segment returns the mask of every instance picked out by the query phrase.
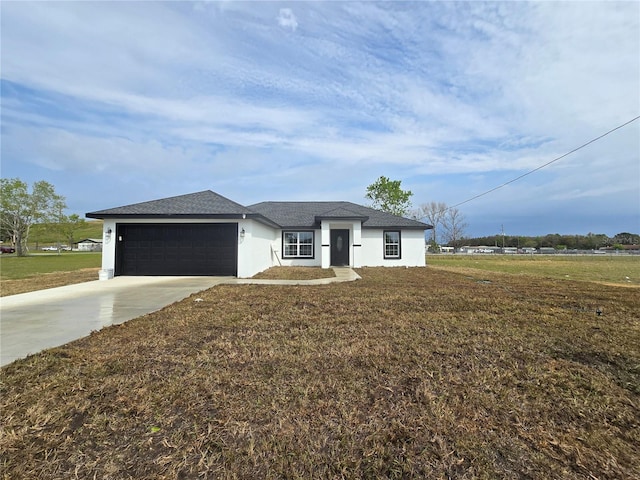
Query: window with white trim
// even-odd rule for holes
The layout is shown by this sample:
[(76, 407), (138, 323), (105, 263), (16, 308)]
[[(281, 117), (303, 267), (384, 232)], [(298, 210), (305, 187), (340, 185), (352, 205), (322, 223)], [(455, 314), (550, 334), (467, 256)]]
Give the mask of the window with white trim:
[(384, 239), (384, 259), (397, 259), (401, 258), (400, 237), (400, 231), (386, 231), (383, 233)]
[(314, 258), (314, 231), (285, 231), (283, 234), (283, 258)]

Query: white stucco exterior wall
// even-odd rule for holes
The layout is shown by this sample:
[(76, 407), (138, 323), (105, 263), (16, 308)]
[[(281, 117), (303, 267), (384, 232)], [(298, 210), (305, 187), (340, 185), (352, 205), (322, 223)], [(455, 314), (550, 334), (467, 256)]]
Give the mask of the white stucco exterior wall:
[(330, 224), (326, 221), (321, 221), (321, 268), (330, 268)]
[(244, 227), (245, 232), (244, 239), (239, 234), (238, 243), (238, 270), (237, 274), (239, 278), (249, 278), (260, 272), (269, 268), (277, 263), (272, 248), (278, 234), (276, 230), (253, 220), (240, 220), (237, 228), (240, 233)]
[[(115, 256), (116, 234), (116, 224), (115, 220), (109, 219), (105, 219), (103, 223), (103, 238), (102, 259), (100, 279), (107, 279), (112, 278), (115, 271)], [(110, 231), (112, 233), (106, 233)]]
[(362, 229), (362, 266), (425, 266), (425, 244), (424, 231), (418, 230), (405, 230), (401, 231), (401, 258), (397, 259), (384, 259), (384, 230), (380, 229)]
[(351, 267), (358, 268), (362, 266), (363, 249), (362, 248), (362, 230), (360, 222), (354, 222), (352, 229), (352, 235), (353, 237), (351, 250), (352, 248)]

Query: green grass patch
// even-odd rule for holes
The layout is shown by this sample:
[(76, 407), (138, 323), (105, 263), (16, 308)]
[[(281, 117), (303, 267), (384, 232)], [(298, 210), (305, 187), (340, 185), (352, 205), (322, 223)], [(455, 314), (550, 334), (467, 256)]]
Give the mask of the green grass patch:
[(533, 275), (559, 279), (565, 279), (636, 286), (640, 285), (640, 256), (621, 255), (617, 256), (573, 256), (557, 255), (553, 256), (539, 255), (427, 255), (427, 265), (454, 270), (472, 269), (522, 275)]
[[(36, 224), (31, 227), (29, 238), (29, 247), (35, 249), (36, 245), (39, 247), (55, 244), (59, 242), (65, 244), (69, 242), (58, 233), (54, 225), (50, 224)], [(87, 238), (102, 238), (103, 222), (102, 220), (87, 221), (74, 232), (74, 242)]]
[(32, 277), (40, 274), (58, 272), (65, 272), (74, 271), (87, 268), (95, 268), (101, 266), (101, 252), (63, 252), (60, 254), (37, 254), (24, 257), (18, 257), (14, 255), (9, 256), (5, 255), (0, 256), (0, 280), (12, 280)]

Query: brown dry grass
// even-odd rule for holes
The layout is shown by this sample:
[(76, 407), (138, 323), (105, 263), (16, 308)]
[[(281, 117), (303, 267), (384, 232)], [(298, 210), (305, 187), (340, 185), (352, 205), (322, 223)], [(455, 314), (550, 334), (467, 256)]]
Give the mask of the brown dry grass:
[(483, 272), (479, 278), (431, 269), (367, 269), (360, 270), (362, 281), (324, 286), (219, 286), (178, 303), (160, 311), (14, 363), (2, 368), (0, 462), (4, 478), (50, 479), (89, 478), (137, 479), (254, 478), (387, 478), (619, 479), (640, 477), (640, 298), (631, 290), (586, 283)]
[(98, 276), (99, 268), (86, 268), (68, 272), (63, 272), (43, 273), (33, 277), (17, 279), (4, 279), (0, 281), (0, 296), (6, 296), (35, 291), (68, 285), (90, 281), (98, 280)]
[(280, 280), (310, 280), (335, 277), (335, 273), (332, 268), (325, 269), (318, 267), (273, 267), (259, 273), (252, 278), (257, 279)]
[[(33, 277), (17, 279), (4, 279), (0, 280), (0, 296), (7, 296), (85, 282), (97, 280), (98, 276), (99, 268), (86, 268), (68, 272), (60, 272), (44, 273)], [(252, 277), (256, 279), (273, 279), (306, 280), (335, 277), (335, 275), (332, 269), (324, 269), (317, 267), (273, 267)]]

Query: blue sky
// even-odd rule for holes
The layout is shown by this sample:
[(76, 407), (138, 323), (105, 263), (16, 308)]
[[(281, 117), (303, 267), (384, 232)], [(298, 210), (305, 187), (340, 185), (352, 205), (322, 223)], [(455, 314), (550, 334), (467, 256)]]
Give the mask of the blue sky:
[[(72, 214), (211, 189), (244, 205), (267, 200), (346, 200), (366, 205), (365, 188), (383, 174), (413, 191), (413, 206), (433, 201), (454, 205), (515, 178), (640, 115), (640, 3), (636, 2), (343, 2), (1, 2), (2, 177), (50, 181), (65, 198)], [(468, 221), (468, 236), (494, 235), (504, 224), (505, 234), (522, 235), (640, 232), (640, 121), (636, 121), (586, 148), (493, 193), (458, 207)]]

